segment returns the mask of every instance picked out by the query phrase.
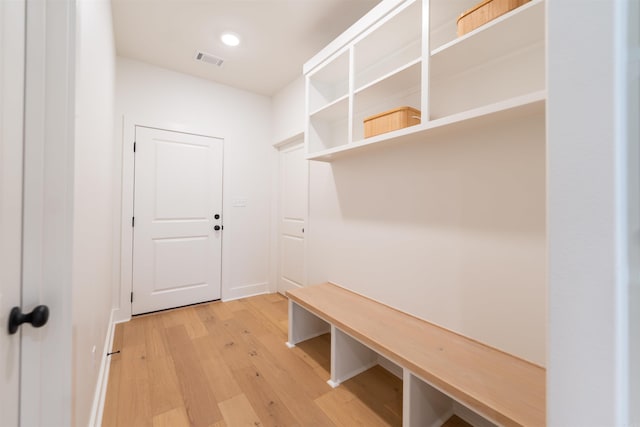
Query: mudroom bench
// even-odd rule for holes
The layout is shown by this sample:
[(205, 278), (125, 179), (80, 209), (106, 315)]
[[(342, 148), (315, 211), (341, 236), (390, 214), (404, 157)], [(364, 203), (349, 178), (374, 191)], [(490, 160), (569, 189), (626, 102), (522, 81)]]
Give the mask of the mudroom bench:
[(289, 333), (287, 345), (291, 348), (300, 342), (331, 332), (331, 377), (328, 383), (334, 387), (377, 364), (381, 356), (401, 369), (403, 384), (403, 427), (440, 425), (454, 412), (467, 412), (467, 420), (476, 425), (491, 425), (487, 421), (500, 425), (545, 426), (545, 369), (518, 358), (412, 316), (330, 283), (325, 283), (288, 291), (289, 305)]

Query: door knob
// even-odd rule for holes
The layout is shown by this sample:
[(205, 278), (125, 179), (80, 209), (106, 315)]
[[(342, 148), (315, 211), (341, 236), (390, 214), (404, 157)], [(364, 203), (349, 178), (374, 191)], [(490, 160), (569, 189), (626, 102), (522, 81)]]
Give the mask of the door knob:
[(217, 231), (221, 230), (221, 226), (217, 225), (215, 225), (214, 228), (215, 231)]
[(29, 323), (34, 327), (39, 328), (47, 323), (49, 316), (49, 308), (45, 305), (37, 305), (30, 314), (24, 314), (19, 307), (13, 307), (10, 313), (9, 320), (8, 331), (10, 335), (15, 333), (20, 325), (24, 323)]

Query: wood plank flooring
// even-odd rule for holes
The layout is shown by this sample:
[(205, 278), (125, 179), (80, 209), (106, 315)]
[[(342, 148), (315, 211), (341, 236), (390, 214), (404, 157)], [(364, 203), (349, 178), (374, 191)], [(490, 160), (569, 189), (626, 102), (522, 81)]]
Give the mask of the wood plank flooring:
[[(375, 367), (333, 389), (325, 382), (330, 376), (330, 338), (328, 334), (302, 343), (292, 350), (284, 345), (287, 338), (287, 299), (277, 294), (259, 296), (225, 303), (218, 302), (182, 308), (135, 318), (116, 327), (112, 351), (121, 351), (112, 356), (103, 420), (103, 427), (170, 427), (193, 426), (213, 427), (370, 426), (402, 426), (402, 381), (380, 367)], [(466, 422), (453, 415), (442, 427), (469, 427)]]
[(135, 318), (116, 327), (113, 350), (121, 352), (112, 356), (103, 421), (103, 426), (196, 427), (288, 426), (401, 426), (402, 400), (402, 381), (378, 366), (333, 389), (325, 383), (330, 376), (330, 344), (328, 334), (303, 343), (292, 349), (287, 349), (287, 300), (280, 295), (272, 294), (223, 303), (218, 302), (188, 307)]

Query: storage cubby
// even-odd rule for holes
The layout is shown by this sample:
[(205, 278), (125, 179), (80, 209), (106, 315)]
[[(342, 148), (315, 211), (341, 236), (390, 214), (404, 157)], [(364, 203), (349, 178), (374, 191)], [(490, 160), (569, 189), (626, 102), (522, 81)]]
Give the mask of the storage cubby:
[(310, 365), (311, 365), (320, 378), (324, 380), (330, 376), (331, 342), (330, 332), (314, 338), (309, 339), (295, 345), (299, 350), (305, 354), (304, 360)]
[[(437, 119), (512, 98), (545, 90), (544, 1), (532, 1), (463, 36), (441, 46), (432, 51), (430, 55), (430, 92), (429, 102), (430, 119)], [(433, 5), (442, 3), (431, 0)]]
[[(335, 46), (335, 50), (325, 49), (309, 62), (307, 93), (307, 159), (331, 161), (348, 152), (405, 140), (428, 139), (443, 128), (476, 126), (486, 119), (495, 124), (512, 116), (540, 112), (546, 97), (545, 66), (545, 0), (533, 0), (460, 37), (457, 36), (457, 17), (477, 4), (477, 0), (384, 0), (385, 7), (374, 8), (367, 17), (349, 28), (345, 44)], [(421, 124), (364, 139), (363, 119), (404, 105), (421, 111)]]
[(431, 51), (439, 47), (457, 39), (457, 19), (461, 14), (478, 4), (479, 0), (430, 0), (429, 20), (430, 48)]
[(319, 151), (342, 145), (348, 143), (348, 99), (343, 97), (321, 109), (310, 116), (309, 120), (308, 137), (309, 146), (312, 151)]
[(460, 67), (458, 73), (451, 70), (439, 70), (437, 66), (432, 67), (432, 80), (429, 102), (430, 119), (434, 120), (535, 92), (544, 91), (545, 87), (545, 77), (544, 60), (545, 52), (543, 43), (538, 43), (505, 56), (495, 58), (474, 67), (464, 68)]
[(390, 77), (376, 81), (355, 92), (353, 103), (353, 141), (356, 142), (364, 139), (363, 122), (365, 118), (397, 107), (408, 106), (421, 110), (421, 60), (415, 60), (404, 67)]
[(344, 52), (308, 76), (308, 102), (309, 114), (312, 115), (322, 112), (323, 109), (332, 107), (336, 102), (347, 98), (349, 89), (349, 51), (345, 50)]
[(413, 0), (404, 4), (390, 14), (386, 20), (381, 22), (369, 33), (364, 35), (354, 46), (354, 88), (356, 92), (369, 85), (381, 79), (389, 77), (402, 70), (409, 64), (413, 64), (422, 57), (421, 29), (422, 18), (421, 0)]
[[(404, 396), (403, 409), (403, 426), (411, 427), (434, 426), (444, 426), (453, 425), (457, 426), (466, 425), (477, 427), (495, 427), (495, 424), (455, 401), (408, 370), (404, 370), (403, 379)], [(457, 416), (462, 422), (449, 423), (452, 415)]]

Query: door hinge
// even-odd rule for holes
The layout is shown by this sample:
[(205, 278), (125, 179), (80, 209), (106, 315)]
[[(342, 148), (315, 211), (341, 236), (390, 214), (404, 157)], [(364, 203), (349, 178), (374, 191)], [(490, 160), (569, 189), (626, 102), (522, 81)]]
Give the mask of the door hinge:
[(136, 150), (136, 143), (134, 140), (133, 147), (133, 151), (135, 154)]
[(132, 217), (132, 227), (136, 226), (135, 225), (135, 217)]
[(132, 304), (133, 300), (133, 292), (131, 292), (130, 295), (130, 301)]

